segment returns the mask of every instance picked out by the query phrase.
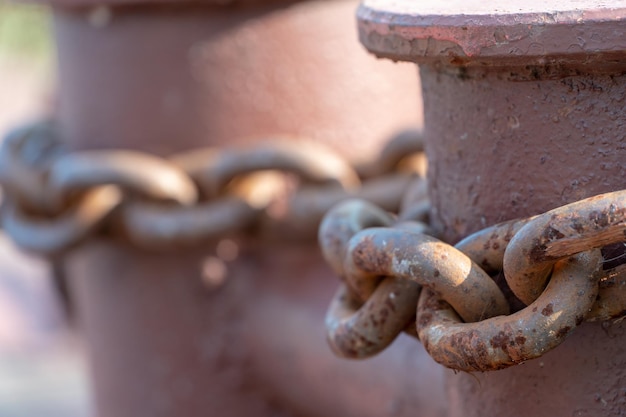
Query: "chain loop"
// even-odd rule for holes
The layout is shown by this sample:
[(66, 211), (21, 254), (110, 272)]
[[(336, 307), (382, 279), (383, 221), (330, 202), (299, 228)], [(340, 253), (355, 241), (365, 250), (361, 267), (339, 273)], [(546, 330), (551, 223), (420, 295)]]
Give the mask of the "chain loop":
[(617, 191), (585, 199), (547, 212), (533, 219), (514, 236), (504, 256), (504, 273), (510, 288), (522, 302), (529, 304), (539, 297), (545, 286), (552, 267), (556, 261), (573, 255), (577, 253), (619, 242), (626, 241), (626, 191)]
[[(466, 320), (473, 321), (500, 314), (508, 314), (508, 306), (504, 297), (493, 281), (465, 255), (452, 247), (423, 233), (428, 228), (415, 223), (401, 223), (393, 228), (365, 227), (389, 224), (392, 219), (376, 207), (356, 201), (351, 201), (339, 205), (328, 213), (320, 228), (320, 241), (324, 256), (334, 270), (345, 280), (347, 285), (336, 294), (327, 315), (328, 338), (333, 350), (344, 356), (349, 356), (357, 352), (359, 358), (377, 353), (394, 340), (397, 335), (414, 321), (417, 299), (421, 286), (427, 286), (447, 296)], [(467, 304), (467, 295), (474, 293), (474, 304)], [(414, 281), (415, 286), (407, 286), (406, 281)], [(377, 337), (373, 339), (372, 332), (376, 332)]]
[(50, 203), (46, 190), (46, 178), (48, 169), (56, 157), (63, 155), (67, 151), (62, 145), (59, 139), (54, 126), (51, 122), (41, 122), (30, 126), (17, 129), (9, 133), (3, 141), (0, 150), (0, 181), (5, 195), (11, 195), (15, 204), (28, 210), (51, 214), (54, 210)]
[[(618, 319), (626, 315), (626, 264), (603, 271), (603, 265), (608, 265), (598, 249), (617, 242), (626, 242), (625, 190), (589, 198), (530, 218), (513, 220), (486, 228), (460, 241), (454, 248), (427, 235), (429, 227), (414, 222), (389, 224), (391, 219), (372, 206), (367, 211), (387, 220), (383, 222), (352, 222), (350, 228), (341, 227), (341, 219), (361, 218), (359, 202), (337, 206), (326, 215), (320, 230), (320, 244), (328, 262), (345, 283), (332, 301), (326, 320), (330, 345), (342, 357), (367, 357), (379, 352), (410, 324), (416, 324), (419, 338), (434, 359), (445, 366), (466, 371), (480, 371), (500, 369), (538, 357), (555, 347), (583, 321)], [(547, 288), (540, 287), (539, 296), (521, 310), (508, 315), (508, 304), (490, 276), (501, 274), (510, 282), (508, 264), (518, 273), (533, 271), (547, 272)], [(413, 287), (403, 286), (402, 280), (420, 285)], [(520, 285), (525, 291), (538, 284), (532, 282), (526, 287)], [(418, 302), (413, 301), (424, 285)], [(399, 302), (398, 292), (407, 291)], [(417, 198), (413, 205), (425, 204)], [(413, 197), (421, 195), (418, 186)], [(333, 230), (351, 230), (344, 234)], [(323, 239), (337, 234), (339, 238)], [(393, 310), (388, 302), (393, 298)]]
[(118, 188), (111, 186), (98, 186), (86, 192), (67, 210), (53, 220), (45, 217), (30, 215), (10, 200), (5, 201), (2, 213), (2, 221), (5, 231), (18, 246), (25, 250), (45, 254), (50, 254), (57, 252), (59, 248), (71, 248), (86, 239), (88, 235), (97, 230), (121, 203), (123, 198)]
[(474, 323), (464, 323), (450, 306), (433, 292), (425, 291), (418, 302), (417, 325), (419, 337), (425, 348), (434, 360), (447, 367), (468, 372), (498, 370), (539, 357), (560, 344), (575, 328), (583, 322), (587, 313), (595, 301), (598, 291), (598, 273), (601, 263), (599, 250), (580, 254), (559, 262), (555, 265), (552, 277), (546, 289), (537, 300), (523, 310), (507, 316), (496, 317)]
[[(5, 208), (2, 221), (7, 232), (24, 248), (45, 254), (60, 252), (75, 245), (106, 225), (106, 230), (144, 247), (158, 248), (198, 243), (240, 233), (254, 233), (265, 238), (295, 239), (313, 237), (325, 212), (338, 202), (355, 197), (371, 200), (391, 211), (397, 211), (404, 191), (417, 176), (415, 169), (407, 173), (393, 172), (400, 161), (398, 155), (385, 156), (386, 167), (377, 178), (360, 178), (355, 169), (343, 159), (323, 146), (291, 138), (273, 139), (251, 148), (235, 149), (199, 148), (164, 159), (137, 151), (117, 150), (95, 150), (71, 152), (64, 148), (52, 123), (42, 123), (17, 130), (6, 139), (0, 152), (0, 183), (3, 187)], [(403, 143), (409, 138), (419, 142), (419, 134), (412, 132), (404, 136)], [(412, 146), (419, 151), (423, 146)]]
[(333, 207), (324, 217), (320, 225), (318, 237), (322, 253), (326, 261), (338, 276), (345, 281), (345, 274), (344, 261), (348, 252), (348, 243), (353, 236), (362, 230), (370, 227), (389, 226), (393, 224), (393, 217), (386, 211), (371, 203), (360, 200), (348, 200)]
[[(407, 230), (399, 230), (392, 228), (370, 228), (357, 233), (348, 243), (348, 252), (344, 264), (348, 285), (356, 291), (363, 299), (367, 299), (377, 284), (380, 276), (391, 276), (413, 281), (442, 295), (455, 309), (464, 320), (471, 322), (510, 312), (503, 293), (486, 273), (464, 254), (453, 247), (428, 235)], [(415, 312), (415, 304), (410, 309)]]
[(78, 153), (69, 153), (56, 158), (48, 170), (47, 187), (50, 196), (60, 207), (71, 194), (78, 194), (93, 187), (104, 185), (115, 185), (126, 191), (151, 199), (159, 201), (169, 201), (182, 205), (192, 205), (199, 199), (195, 185), (184, 172), (164, 159), (155, 156), (133, 151), (106, 150), (82, 151)]
[(304, 142), (301, 138), (285, 138), (281, 140), (272, 140), (264, 141), (254, 149), (243, 149), (219, 150), (212, 148), (193, 150), (173, 156), (170, 161), (182, 168), (201, 188), (207, 197), (214, 197), (220, 194), (226, 185), (235, 178), (251, 173), (268, 170), (272, 170), (293, 173), (306, 183), (327, 184), (335, 184), (345, 189), (354, 189), (360, 185), (359, 177), (352, 167), (344, 160), (334, 153), (317, 144)]

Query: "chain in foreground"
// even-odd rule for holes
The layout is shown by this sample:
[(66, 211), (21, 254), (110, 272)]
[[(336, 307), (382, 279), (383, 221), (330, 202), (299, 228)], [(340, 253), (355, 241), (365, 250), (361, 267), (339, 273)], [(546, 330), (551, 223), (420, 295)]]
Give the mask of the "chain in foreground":
[[(626, 190), (596, 196), (558, 208), (532, 218), (510, 221), (490, 227), (469, 236), (454, 246), (439, 241), (426, 223), (414, 221), (399, 221), (372, 203), (355, 200), (343, 202), (329, 211), (320, 225), (319, 242), (326, 260), (343, 282), (331, 303), (326, 320), (329, 344), (338, 356), (364, 358), (382, 351), (403, 331), (418, 337), (433, 359), (446, 367), (470, 372), (502, 369), (540, 356), (557, 346), (584, 321), (620, 319), (626, 314), (626, 269), (624, 247), (626, 240)], [(510, 305), (524, 306), (511, 314)], [(619, 255), (604, 259), (611, 249)], [(508, 299), (501, 288), (514, 294)], [(502, 286), (495, 282), (503, 275)]]

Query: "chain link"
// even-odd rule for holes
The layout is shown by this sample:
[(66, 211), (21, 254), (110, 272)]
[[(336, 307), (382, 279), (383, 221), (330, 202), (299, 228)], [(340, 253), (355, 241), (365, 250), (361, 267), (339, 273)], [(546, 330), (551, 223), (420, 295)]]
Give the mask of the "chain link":
[[(626, 264), (614, 260), (624, 256), (626, 237), (626, 191), (609, 193), (579, 201), (531, 218), (514, 220), (486, 228), (452, 246), (442, 242), (428, 225), (429, 204), (426, 181), (417, 174), (415, 157), (423, 159), (423, 146), (419, 132), (409, 131), (394, 137), (373, 161), (358, 165), (350, 164), (324, 147), (288, 138), (264, 142), (254, 148), (236, 149), (203, 148), (164, 158), (130, 150), (67, 151), (51, 123), (41, 123), (11, 132), (0, 149), (0, 183), (3, 189), (2, 227), (24, 249), (46, 254), (65, 252), (94, 234), (105, 232), (144, 247), (173, 247), (245, 233), (268, 238), (311, 238), (316, 232), (326, 261), (343, 282), (330, 305), (326, 318), (329, 343), (338, 356), (364, 358), (384, 350), (402, 331), (419, 339), (433, 358), (447, 367), (471, 372), (500, 369), (539, 357), (560, 344), (581, 322), (620, 319), (626, 315)], [(618, 255), (609, 260), (601, 254), (618, 243)]]
[(143, 247), (163, 248), (196, 243), (242, 233), (253, 233), (268, 239), (309, 239), (314, 237), (324, 213), (335, 204), (348, 198), (357, 197), (372, 201), (390, 211), (398, 211), (403, 194), (411, 182), (419, 176), (417, 164), (406, 164), (406, 155), (422, 157), (421, 134), (417, 131), (408, 131), (393, 138), (381, 152), (379, 159), (356, 167), (322, 145), (287, 137), (265, 141), (252, 148), (230, 149), (205, 148), (193, 150), (165, 158), (129, 150), (91, 150), (71, 152), (64, 146), (53, 123), (45, 122), (18, 129), (7, 136), (0, 151), (0, 183), (3, 189), (2, 223), (5, 230), (20, 247), (44, 254), (59, 253), (80, 243), (94, 233), (104, 231)]
[[(619, 319), (626, 315), (626, 264), (604, 269), (614, 259), (604, 260), (600, 249), (616, 243), (626, 242), (626, 190), (592, 197), (530, 218), (513, 220), (486, 228), (466, 238), (453, 247), (437, 240), (427, 226), (413, 221), (396, 221), (377, 206), (361, 201), (344, 202), (329, 211), (320, 225), (319, 242), (327, 262), (344, 282), (331, 303), (326, 319), (328, 339), (333, 350), (340, 356), (364, 358), (378, 353), (391, 343), (399, 333), (411, 327), (416, 328), (419, 339), (434, 360), (448, 367), (469, 372), (502, 369), (540, 356), (557, 346), (583, 321)], [(513, 294), (507, 299), (493, 279), (503, 274)], [(417, 191), (410, 199), (414, 206), (421, 207), (429, 205), (426, 195)], [(423, 219), (423, 211), (420, 207), (418, 216)]]

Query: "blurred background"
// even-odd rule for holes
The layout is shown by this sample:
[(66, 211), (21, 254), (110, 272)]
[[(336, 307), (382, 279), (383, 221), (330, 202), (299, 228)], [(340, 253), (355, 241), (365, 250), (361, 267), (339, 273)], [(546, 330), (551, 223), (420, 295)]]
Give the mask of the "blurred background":
[[(50, 275), (50, 266), (42, 260), (19, 252), (4, 235), (0, 232), (0, 417), (88, 417), (92, 415), (90, 405), (86, 363), (80, 341), (73, 326), (69, 324)], [(44, 7), (0, 0), (0, 136), (4, 137), (9, 129), (25, 122), (53, 114), (55, 106), (55, 53), (50, 34), (52, 27), (49, 11)]]

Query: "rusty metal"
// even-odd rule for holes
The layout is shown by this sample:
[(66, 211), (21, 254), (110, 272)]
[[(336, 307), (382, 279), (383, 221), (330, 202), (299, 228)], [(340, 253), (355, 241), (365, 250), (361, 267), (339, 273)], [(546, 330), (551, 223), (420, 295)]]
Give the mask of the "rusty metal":
[(325, 217), (320, 226), (319, 241), (324, 256), (333, 269), (345, 282), (333, 298), (326, 317), (327, 335), (331, 348), (340, 356), (351, 357), (368, 357), (379, 352), (390, 344), (401, 331), (413, 326), (420, 287), (427, 286), (445, 295), (467, 321), (475, 321), (496, 315), (508, 313), (508, 306), (502, 293), (488, 276), (464, 254), (436, 239), (423, 234), (428, 228), (424, 225), (412, 222), (401, 222), (396, 225), (397, 229), (375, 227), (389, 225), (393, 219), (383, 211), (368, 203), (357, 201), (349, 201), (336, 206)]
[(408, 166), (411, 171), (414, 171), (418, 166), (423, 176), (425, 167), (419, 166), (426, 163), (423, 161), (411, 160), (411, 159), (424, 154), (424, 145), (423, 134), (422, 130), (412, 129), (403, 131), (391, 138), (380, 151), (378, 157), (371, 161), (356, 166), (355, 168), (361, 178), (367, 178), (378, 177), (387, 173), (394, 172), (403, 166)]
[(66, 152), (58, 135), (58, 130), (51, 121), (46, 121), (18, 128), (6, 135), (2, 142), (2, 146), (0, 150), (0, 178), (4, 191), (15, 194), (18, 199), (17, 203), (31, 209), (45, 210), (47, 212), (53, 211), (51, 207), (44, 189), (48, 169), (53, 159)]
[(18, 246), (25, 250), (46, 255), (51, 255), (73, 247), (85, 240), (92, 233), (96, 231), (109, 218), (112, 213), (122, 202), (123, 196), (115, 186), (98, 186), (86, 192), (62, 214), (53, 218), (34, 215), (30, 215), (22, 210), (13, 202), (9, 200), (3, 202), (2, 219), (2, 225), (5, 231)]
[(360, 184), (359, 178), (354, 170), (345, 160), (321, 145), (305, 141), (301, 138), (284, 138), (280, 140), (259, 138), (260, 144), (252, 149), (226, 150), (206, 149), (200, 149), (173, 156), (171, 160), (191, 176), (209, 198), (218, 195), (229, 182), (242, 175), (265, 170), (277, 170), (296, 174), (302, 181), (325, 184), (334, 183), (346, 189), (354, 188)]
[[(37, 125), (13, 135), (19, 142), (9, 139), (0, 157), (11, 163), (4, 164), (0, 179), (6, 190), (7, 204), (3, 221), (7, 232), (25, 249), (46, 253), (60, 252), (76, 244), (107, 221), (110, 231), (115, 231), (130, 242), (146, 247), (162, 247), (193, 244), (245, 232), (255, 232), (267, 237), (301, 236), (308, 238), (314, 236), (324, 213), (338, 202), (354, 197), (369, 199), (390, 211), (397, 211), (405, 189), (418, 177), (416, 173), (388, 174), (396, 164), (385, 167), (383, 176), (371, 178), (360, 186), (360, 178), (345, 160), (318, 144), (290, 144), (286, 142), (262, 142), (254, 148), (232, 150), (200, 149), (179, 154), (167, 159), (133, 151), (86, 151), (58, 154), (55, 147), (40, 144), (52, 143), (54, 138), (43, 137)], [(40, 155), (38, 159), (45, 161), (47, 165), (31, 167), (16, 157), (18, 147), (32, 148), (54, 152), (56, 156)], [(286, 174), (296, 174), (298, 181), (294, 184)], [(34, 168), (25, 177), (21, 176), (26, 167)], [(21, 200), (30, 204), (20, 205)]]
[(505, 276), (510, 287), (518, 298), (527, 304), (531, 303), (542, 293), (554, 262), (583, 251), (625, 241), (626, 237), (626, 191), (618, 191), (588, 198), (550, 211), (535, 218), (519, 230), (510, 243), (503, 260)]
[(601, 267), (601, 257), (598, 250), (593, 253), (584, 253), (555, 264), (554, 272), (546, 289), (536, 301), (523, 310), (507, 316), (495, 317), (475, 323), (464, 323), (449, 305), (432, 292), (425, 291), (419, 301), (417, 316), (417, 326), (420, 339), (426, 349), (435, 361), (450, 368), (469, 372), (498, 370), (525, 362), (543, 355), (560, 344), (575, 328), (581, 324), (596, 299), (598, 291), (599, 272)]
[[(416, 181), (407, 189), (401, 204), (399, 215), (399, 220), (411, 220), (420, 221), (424, 223), (430, 223), (430, 211), (432, 207), (428, 194), (428, 189), (427, 182), (425, 179), (420, 181)], [(436, 230), (432, 229), (429, 234), (436, 237), (440, 237)]]
[(532, 219), (518, 219), (494, 225), (474, 233), (457, 243), (455, 247), (469, 257), (489, 274), (496, 273), (503, 270), (503, 260), (505, 251), (514, 235), (525, 225)]
[[(378, 353), (392, 343), (404, 329), (410, 334), (417, 336), (411, 324), (415, 315), (415, 308), (406, 308), (416, 304), (420, 287), (414, 283), (405, 280), (392, 278), (372, 287), (370, 293), (359, 296), (360, 288), (351, 282), (341, 285), (333, 299), (326, 315), (327, 338), (332, 349), (338, 356), (353, 357), (368, 357)], [(318, 238), (324, 258), (338, 276), (345, 282), (349, 276), (345, 268), (346, 258), (349, 254), (348, 244), (351, 238), (364, 229), (377, 226), (389, 226), (393, 224), (393, 216), (373, 204), (359, 200), (348, 200), (333, 207), (324, 217), (320, 225)], [(388, 320), (391, 313), (393, 318)]]
[(334, 206), (344, 200), (351, 199), (361, 199), (372, 203), (384, 210), (395, 213), (399, 210), (404, 192), (416, 181), (424, 180), (415, 173), (411, 174), (401, 172), (394, 174), (389, 174), (369, 179), (362, 183), (361, 187), (353, 190), (347, 190), (336, 187), (303, 187), (285, 201), (284, 207), (277, 211), (267, 210), (263, 213), (259, 228), (260, 233), (268, 238), (277, 237), (281, 239), (287, 239), (299, 236), (310, 237), (317, 233), (318, 227), (325, 214)]
[(48, 181), (47, 191), (54, 199), (59, 201), (59, 206), (71, 195), (99, 185), (116, 185), (137, 195), (159, 201), (168, 201), (183, 205), (191, 205), (197, 201), (197, 190), (195, 185), (184, 172), (161, 158), (133, 151), (107, 150), (77, 152), (69, 153), (61, 156), (54, 160), (49, 169), (47, 177)]
[(378, 285), (369, 299), (364, 303), (354, 298), (353, 293), (346, 284), (341, 285), (330, 304), (325, 320), (328, 341), (331, 348), (337, 355), (350, 358), (365, 358), (377, 354), (390, 345), (401, 332), (409, 327), (414, 327), (415, 309), (420, 291), (420, 285), (403, 278), (393, 277), (384, 280)]
[[(525, 219), (585, 198), (624, 189), (626, 148), (623, 127), (626, 122), (623, 100), (626, 89), (626, 43), (622, 33), (626, 15), (623, 2), (567, 1), (549, 2), (459, 2), (364, 0), (357, 13), (359, 36), (365, 47), (378, 56), (419, 63), (425, 118), (424, 136), (429, 165), (430, 224), (446, 242), (454, 243), (491, 225), (514, 219)], [(619, 415), (626, 405), (622, 392), (626, 334), (624, 322), (615, 320), (581, 324), (559, 348), (525, 365), (482, 374), (446, 374), (450, 417), (589, 415)], [(506, 286), (502, 272), (493, 277)]]
[[(321, 223), (319, 241), (327, 262), (345, 282), (333, 298), (326, 317), (327, 335), (331, 347), (340, 357), (364, 358), (379, 353), (415, 321), (420, 339), (436, 361), (454, 369), (469, 371), (481, 371), (501, 369), (541, 356), (557, 346), (582, 322), (615, 319), (625, 315), (624, 267), (605, 269), (607, 262), (597, 249), (592, 255), (590, 251), (624, 239), (622, 225), (626, 219), (616, 202), (625, 192), (617, 192), (591, 198), (550, 211), (546, 214), (494, 225), (467, 237), (453, 247), (427, 235), (429, 227), (419, 222), (400, 222), (390, 226), (394, 220), (372, 204), (352, 200), (334, 207)], [(510, 315), (508, 302), (488, 273), (494, 275), (502, 272), (505, 258), (525, 252), (518, 245), (543, 239), (545, 228), (537, 228), (535, 222), (550, 219), (554, 228), (564, 229), (559, 221), (564, 213), (569, 213), (571, 218), (600, 219), (603, 226), (613, 228), (611, 233), (597, 227), (576, 227), (578, 242), (567, 248), (573, 251), (550, 261), (550, 286), (535, 303)], [(431, 291), (421, 296), (417, 317), (413, 316), (422, 285)], [(610, 218), (597, 215), (609, 205)], [(600, 235), (611, 239), (596, 239)], [(571, 255), (586, 253), (576, 258)], [(414, 282), (412, 288), (405, 282)]]
[[(369, 228), (358, 233), (349, 242), (344, 266), (347, 284), (364, 299), (368, 298), (374, 283), (382, 276), (400, 277), (427, 287), (440, 294), (450, 303), (465, 321), (476, 321), (502, 314), (507, 314), (509, 310), (506, 300), (499, 289), (486, 273), (465, 255), (453, 247), (427, 235), (410, 231), (380, 228)], [(415, 312), (415, 304), (408, 308)]]
[(380, 226), (391, 226), (393, 223), (393, 218), (390, 214), (373, 204), (364, 201), (356, 200), (348, 200), (333, 207), (324, 217), (320, 225), (319, 230), (318, 239), (322, 253), (326, 261), (333, 270), (341, 279), (345, 280), (344, 262), (348, 253), (347, 248), (349, 240), (357, 233), (366, 228)]
[(255, 209), (244, 200), (236, 196), (228, 196), (206, 203), (202, 203), (188, 207), (159, 205), (154, 203), (134, 202), (123, 207), (120, 217), (121, 233), (132, 243), (146, 247), (189, 245), (205, 241), (216, 240), (232, 234), (243, 232), (253, 224), (257, 218), (259, 210)]
[(623, 264), (606, 273), (602, 273), (603, 277), (600, 281), (597, 299), (586, 318), (587, 321), (598, 321), (623, 320), (626, 315), (626, 264)]

